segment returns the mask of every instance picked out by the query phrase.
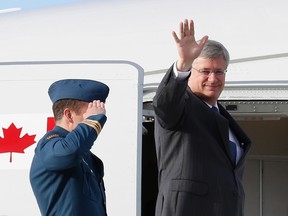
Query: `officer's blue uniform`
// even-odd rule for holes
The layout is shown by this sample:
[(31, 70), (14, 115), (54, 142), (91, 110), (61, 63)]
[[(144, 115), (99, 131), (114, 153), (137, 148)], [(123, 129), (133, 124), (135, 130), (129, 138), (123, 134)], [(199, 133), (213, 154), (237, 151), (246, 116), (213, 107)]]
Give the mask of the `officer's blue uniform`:
[[(30, 171), (30, 180), (32, 188), (41, 212), (42, 216), (106, 216), (105, 191), (103, 180), (104, 171), (102, 161), (90, 151), (91, 148), (98, 135), (97, 131), (93, 126), (94, 122), (100, 129), (104, 126), (107, 117), (103, 114), (91, 116), (80, 123), (73, 131), (69, 132), (61, 127), (57, 126), (46, 134), (38, 143), (35, 152)], [(86, 101), (92, 101), (100, 98), (104, 102), (110, 89), (104, 84), (86, 80), (76, 80), (76, 84), (89, 84), (79, 91), (75, 86), (75, 80), (68, 80), (66, 88), (62, 88), (65, 81), (58, 83), (53, 87), (54, 83), (51, 87), (55, 88), (53, 91), (49, 88), (49, 95), (53, 103), (61, 98), (67, 93), (67, 87), (71, 86), (69, 95), (63, 98), (74, 98), (73, 94), (79, 99)], [(89, 96), (84, 92), (91, 91), (100, 90), (98, 85), (104, 88), (103, 94), (95, 96)], [(60, 88), (64, 93), (59, 92)]]

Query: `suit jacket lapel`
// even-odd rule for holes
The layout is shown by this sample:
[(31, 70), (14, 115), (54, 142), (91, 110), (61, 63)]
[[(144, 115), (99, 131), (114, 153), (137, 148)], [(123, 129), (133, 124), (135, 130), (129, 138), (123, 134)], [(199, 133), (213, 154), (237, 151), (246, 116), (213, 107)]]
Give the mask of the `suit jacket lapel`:
[[(241, 164), (243, 161), (243, 160), (248, 152), (249, 148), (250, 150), (251, 142), (250, 140), (244, 132), (238, 125), (228, 112), (219, 104), (218, 105), (221, 114), (228, 122), (228, 126), (233, 132), (237, 139), (238, 139), (240, 147), (244, 149), (242, 156), (238, 162), (237, 165)], [(229, 136), (228, 138), (228, 143), (229, 141)]]
[(215, 119), (216, 121), (217, 126), (221, 136), (223, 145), (227, 156), (229, 157), (231, 163), (233, 164), (233, 160), (230, 152), (229, 141), (229, 123), (227, 119), (219, 113), (219, 115), (216, 115)]
[[(229, 140), (229, 122), (221, 113), (221, 109), (219, 109), (220, 113), (217, 113), (210, 108), (204, 101), (196, 96), (203, 104), (203, 107), (207, 108), (207, 111), (214, 117), (215, 123), (219, 132), (221, 141), (220, 142), (220, 146), (223, 150), (225, 153), (227, 157), (227, 160), (231, 162), (233, 165), (232, 158), (232, 157), (230, 153)], [(220, 108), (221, 105), (218, 104), (218, 108)], [(221, 108), (223, 108), (222, 106)]]

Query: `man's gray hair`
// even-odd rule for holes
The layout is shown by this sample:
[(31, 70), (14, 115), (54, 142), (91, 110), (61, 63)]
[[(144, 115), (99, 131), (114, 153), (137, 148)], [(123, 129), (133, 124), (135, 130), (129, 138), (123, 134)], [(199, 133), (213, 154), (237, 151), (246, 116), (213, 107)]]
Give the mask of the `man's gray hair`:
[(219, 42), (212, 40), (208, 40), (205, 44), (202, 51), (199, 56), (199, 57), (206, 58), (212, 58), (210, 59), (216, 58), (222, 56), (226, 62), (228, 67), (228, 65), (230, 60), (230, 56), (229, 53), (225, 47)]

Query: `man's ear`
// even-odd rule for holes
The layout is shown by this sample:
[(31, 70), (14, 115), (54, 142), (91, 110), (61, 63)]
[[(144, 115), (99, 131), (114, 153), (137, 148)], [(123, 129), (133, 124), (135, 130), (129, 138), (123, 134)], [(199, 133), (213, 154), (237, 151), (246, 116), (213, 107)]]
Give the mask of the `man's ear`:
[(64, 112), (64, 117), (70, 122), (72, 122), (73, 121), (72, 114), (71, 110), (68, 108), (64, 109), (64, 110), (63, 114)]

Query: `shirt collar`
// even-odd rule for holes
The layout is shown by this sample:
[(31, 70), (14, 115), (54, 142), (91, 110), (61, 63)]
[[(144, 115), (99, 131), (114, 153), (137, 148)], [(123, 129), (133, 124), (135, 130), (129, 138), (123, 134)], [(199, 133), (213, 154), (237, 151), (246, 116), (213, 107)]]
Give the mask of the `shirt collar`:
[(215, 107), (219, 110), (218, 104), (216, 103), (217, 104), (212, 105), (208, 103), (205, 101), (204, 101), (211, 109), (213, 105), (214, 106)]

